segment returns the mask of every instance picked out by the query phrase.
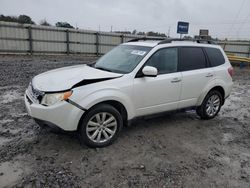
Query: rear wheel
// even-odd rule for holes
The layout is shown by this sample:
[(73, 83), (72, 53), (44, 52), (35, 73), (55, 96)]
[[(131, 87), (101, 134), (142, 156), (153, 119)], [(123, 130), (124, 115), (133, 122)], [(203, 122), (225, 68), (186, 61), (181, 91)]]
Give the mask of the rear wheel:
[(219, 112), (222, 105), (222, 96), (220, 92), (216, 90), (213, 90), (208, 93), (203, 102), (196, 110), (198, 115), (203, 119), (211, 119), (215, 117)]
[(102, 104), (95, 107), (88, 112), (80, 125), (79, 131), (80, 139), (81, 143), (85, 144), (90, 147), (104, 147), (111, 144), (117, 137), (119, 133), (122, 128), (123, 124), (122, 118), (119, 112), (113, 107), (109, 105), (105, 104)]

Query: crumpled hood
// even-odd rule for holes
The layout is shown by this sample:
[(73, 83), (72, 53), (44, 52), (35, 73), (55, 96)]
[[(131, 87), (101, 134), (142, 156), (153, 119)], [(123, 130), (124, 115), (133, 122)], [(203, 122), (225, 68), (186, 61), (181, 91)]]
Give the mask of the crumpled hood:
[(86, 65), (76, 65), (78, 66), (73, 66), (56, 69), (43, 73), (38, 75), (33, 78), (32, 83), (33, 87), (41, 91), (48, 92), (53, 92), (62, 91), (70, 89), (74, 86), (79, 84), (80, 82), (85, 81), (85, 80), (90, 82), (88, 83), (94, 83), (96, 79), (97, 80), (103, 80), (111, 78), (116, 78), (121, 76), (123, 74), (114, 73), (96, 69)]

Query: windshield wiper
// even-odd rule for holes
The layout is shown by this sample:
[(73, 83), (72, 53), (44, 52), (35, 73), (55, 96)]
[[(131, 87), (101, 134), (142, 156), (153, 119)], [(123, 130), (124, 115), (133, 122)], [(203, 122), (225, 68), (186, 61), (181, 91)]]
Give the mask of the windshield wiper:
[(101, 67), (93, 67), (100, 70), (108, 71), (109, 72), (113, 72), (111, 70)]
[(94, 67), (96, 63), (96, 61), (93, 61), (89, 63), (88, 62), (87, 66)]

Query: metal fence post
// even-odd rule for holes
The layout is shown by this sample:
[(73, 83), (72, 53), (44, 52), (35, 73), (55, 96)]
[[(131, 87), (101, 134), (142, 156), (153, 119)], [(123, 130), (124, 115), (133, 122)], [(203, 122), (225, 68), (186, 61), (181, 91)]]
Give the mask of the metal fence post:
[(29, 48), (29, 52), (32, 56), (33, 52), (33, 45), (32, 32), (32, 27), (30, 26), (28, 26), (28, 34)]
[(226, 41), (224, 41), (223, 49), (225, 52), (226, 45)]
[(66, 33), (66, 49), (67, 51), (66, 52), (68, 56), (70, 52), (69, 39), (69, 31), (67, 28)]
[(124, 35), (119, 36), (121, 37), (121, 43), (124, 43)]
[[(249, 43), (248, 56), (249, 59), (250, 57), (250, 43)], [(249, 63), (249, 65), (250, 65), (250, 64)]]
[(98, 57), (100, 52), (99, 51), (99, 43), (100, 45), (99, 41), (100, 43), (99, 38), (99, 33), (98, 32), (94, 33), (96, 34), (96, 44), (95, 42), (96, 48), (96, 54)]

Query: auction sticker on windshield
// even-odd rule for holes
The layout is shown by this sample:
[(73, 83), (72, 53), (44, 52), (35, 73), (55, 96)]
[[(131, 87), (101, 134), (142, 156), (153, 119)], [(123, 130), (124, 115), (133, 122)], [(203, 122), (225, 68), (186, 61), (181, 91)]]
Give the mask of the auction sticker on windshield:
[(134, 50), (131, 52), (131, 54), (136, 55), (142, 56), (145, 55), (146, 51)]

